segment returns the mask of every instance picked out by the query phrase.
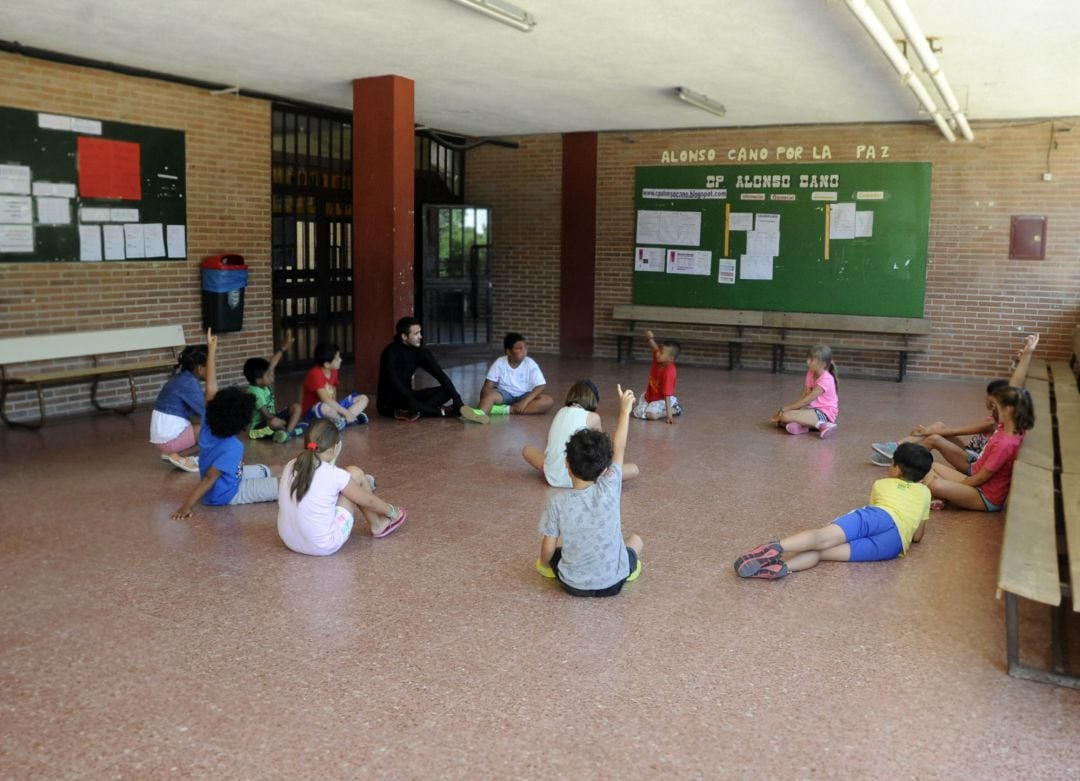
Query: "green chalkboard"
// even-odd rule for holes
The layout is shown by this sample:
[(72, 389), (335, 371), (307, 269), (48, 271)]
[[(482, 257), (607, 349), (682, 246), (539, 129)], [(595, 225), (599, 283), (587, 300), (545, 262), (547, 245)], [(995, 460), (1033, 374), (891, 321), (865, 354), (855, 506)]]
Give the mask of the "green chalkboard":
[(634, 304), (911, 317), (923, 317), (929, 225), (931, 167), (930, 163), (823, 163), (814, 164), (665, 166), (636, 168), (636, 234), (633, 282)]
[(185, 259), (187, 253), (185, 139), (182, 131), (10, 108), (0, 106), (0, 263)]

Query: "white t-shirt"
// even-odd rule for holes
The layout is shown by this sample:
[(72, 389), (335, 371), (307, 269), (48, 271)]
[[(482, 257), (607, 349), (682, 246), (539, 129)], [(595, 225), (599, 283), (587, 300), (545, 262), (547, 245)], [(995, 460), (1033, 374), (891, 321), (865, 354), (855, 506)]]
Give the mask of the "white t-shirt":
[(589, 411), (578, 406), (565, 406), (557, 412), (549, 430), (547, 445), (545, 451), (544, 476), (550, 486), (562, 488), (572, 488), (573, 484), (566, 463), (566, 446), (570, 437), (579, 430), (587, 428), (587, 422)]
[(527, 355), (515, 369), (511, 367), (505, 355), (493, 362), (485, 378), (494, 383), (504, 399), (521, 397), (527, 394), (539, 385), (546, 385), (546, 381), (537, 363)]
[(338, 497), (351, 478), (347, 471), (327, 462), (321, 462), (312, 477), (311, 485), (299, 504), (291, 492), (295, 459), (287, 463), (279, 480), (278, 517), (278, 533), (284, 544), (293, 551), (310, 555), (328, 555), (337, 551), (347, 540), (351, 532), (352, 518), (346, 523), (337, 511)]

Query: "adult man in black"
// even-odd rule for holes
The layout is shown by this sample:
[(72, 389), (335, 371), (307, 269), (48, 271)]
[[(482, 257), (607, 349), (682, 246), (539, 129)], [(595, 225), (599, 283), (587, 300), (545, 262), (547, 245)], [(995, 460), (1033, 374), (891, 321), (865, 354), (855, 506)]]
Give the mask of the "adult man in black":
[[(413, 422), (420, 417), (438, 417), (457, 416), (463, 402), (451, 380), (447, 377), (430, 351), (422, 346), (421, 325), (415, 317), (403, 317), (396, 323), (394, 340), (381, 353), (376, 407), (380, 415)], [(413, 390), (412, 381), (416, 368), (423, 368), (440, 384), (436, 387)]]

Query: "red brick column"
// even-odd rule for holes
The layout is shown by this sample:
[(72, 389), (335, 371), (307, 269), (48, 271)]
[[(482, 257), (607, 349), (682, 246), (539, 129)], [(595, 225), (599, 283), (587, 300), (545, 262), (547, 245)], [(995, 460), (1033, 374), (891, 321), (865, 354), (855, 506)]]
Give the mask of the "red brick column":
[(597, 134), (593, 132), (564, 134), (562, 148), (561, 253), (560, 268), (559, 335), (560, 354), (570, 356), (593, 356), (593, 322), (596, 259), (597, 171)]
[(413, 312), (414, 294), (413, 270), (414, 252), (414, 81), (393, 75), (354, 80), (353, 85), (353, 263), (354, 285), (353, 309), (357, 387), (367, 392), (374, 391), (377, 383), (379, 354), (392, 337), (394, 321)]

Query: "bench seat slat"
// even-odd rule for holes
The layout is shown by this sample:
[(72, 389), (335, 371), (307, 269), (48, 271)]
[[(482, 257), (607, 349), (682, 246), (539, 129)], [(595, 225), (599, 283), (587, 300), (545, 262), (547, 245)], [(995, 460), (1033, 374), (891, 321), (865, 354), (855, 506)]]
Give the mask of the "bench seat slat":
[(1027, 375), (1028, 379), (1036, 379), (1044, 381), (1048, 381), (1049, 377), (1047, 369), (1047, 361), (1037, 358), (1032, 358), (1030, 362)]
[(1063, 473), (1074, 474), (1080, 474), (1080, 406), (1057, 406), (1058, 440), (1061, 452), (1061, 469)]
[(1077, 591), (1080, 591), (1080, 474), (1074, 473), (1062, 473), (1061, 478), (1063, 507), (1065, 514), (1065, 525), (1070, 577), (1073, 590), (1073, 596), (1072, 603), (1074, 612), (1080, 612), (1080, 599), (1077, 599)]
[(1055, 460), (1053, 444), (1053, 428), (1050, 407), (1049, 385), (1045, 382), (1031, 377), (1026, 385), (1031, 396), (1035, 412), (1035, 426), (1027, 432), (1017, 457), (1018, 461), (1049, 470), (1055, 469)]
[(168, 368), (176, 364), (175, 359), (156, 359), (132, 363), (104, 366), (90, 366), (67, 370), (34, 374), (24, 374), (8, 377), (8, 383), (12, 385), (51, 384), (66, 382), (83, 378), (89, 379), (111, 375), (122, 375), (132, 372), (140, 372)]
[(1061, 591), (1057, 564), (1053, 475), (1050, 471), (1018, 461), (1014, 464), (1011, 489), (1007, 502), (998, 584), (998, 589), (1041, 603), (1057, 606), (1061, 601)]

